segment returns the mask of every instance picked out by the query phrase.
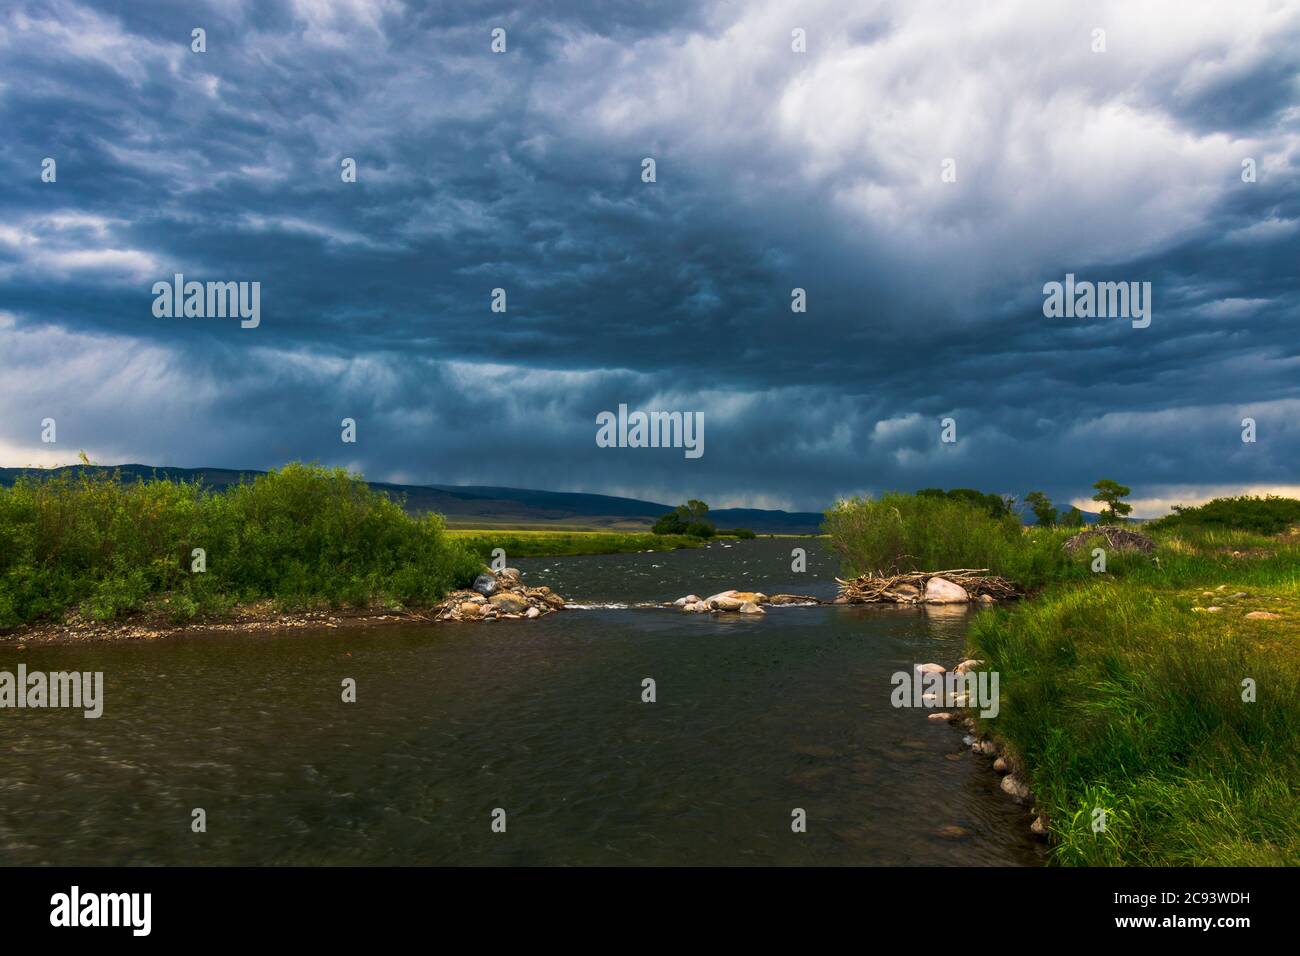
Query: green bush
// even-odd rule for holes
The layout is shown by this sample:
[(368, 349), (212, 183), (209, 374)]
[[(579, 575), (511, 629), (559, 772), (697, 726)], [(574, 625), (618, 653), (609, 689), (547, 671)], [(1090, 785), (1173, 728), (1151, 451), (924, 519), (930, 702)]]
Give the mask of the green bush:
[(1021, 562), (1024, 533), (1020, 521), (1010, 514), (996, 518), (985, 508), (960, 499), (933, 495), (911, 495), (890, 493), (876, 499), (855, 498), (841, 502), (827, 513), (824, 527), (848, 574), (963, 568), (984, 568), (1006, 574)]
[(1199, 507), (1175, 506), (1174, 513), (1149, 524), (1148, 529), (1155, 531), (1181, 532), (1192, 528), (1243, 531), (1264, 535), (1276, 535), (1289, 530), (1300, 523), (1300, 500), (1274, 496), (1261, 497), (1242, 496), (1215, 499)]
[[(364, 605), (371, 602), (430, 603), (473, 578), (482, 564), (470, 550), (447, 538), (439, 515), (409, 516), (398, 503), (346, 471), (294, 463), (216, 494), (193, 482), (123, 481), (119, 474), (66, 472), (56, 476), (21, 478), (12, 488), (0, 488), (0, 628), (55, 615), (77, 605), (94, 619), (107, 620), (156, 604), (179, 621), (229, 610), (235, 602), (272, 598), (284, 604)], [(190, 571), (195, 548), (206, 553), (206, 573)]]

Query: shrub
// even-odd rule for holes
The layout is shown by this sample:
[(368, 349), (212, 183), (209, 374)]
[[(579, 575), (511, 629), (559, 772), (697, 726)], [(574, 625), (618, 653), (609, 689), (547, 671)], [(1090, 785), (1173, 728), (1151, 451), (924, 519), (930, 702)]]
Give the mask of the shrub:
[(995, 518), (985, 507), (973, 505), (961, 499), (931, 495), (887, 494), (877, 499), (856, 498), (841, 502), (827, 513), (824, 527), (849, 574), (960, 568), (986, 568), (998, 573), (1008, 573), (1024, 561), (1016, 552), (1022, 550), (1024, 533), (1020, 521), (1010, 514)]
[[(48, 477), (23, 477), (10, 488), (0, 488), (0, 628), (56, 614), (78, 604), (95, 619), (108, 620), (139, 609), (169, 593), (160, 608), (179, 620), (228, 610), (234, 602), (271, 598), (284, 602), (362, 604), (375, 600), (425, 603), (472, 579), (482, 564), (469, 550), (447, 538), (439, 515), (408, 516), (400, 504), (347, 471), (293, 464), (215, 494), (194, 483), (164, 481), (123, 481), (119, 473), (68, 472)], [(198, 547), (206, 551), (206, 573), (191, 573), (192, 552)]]
[(1215, 499), (1199, 507), (1175, 506), (1172, 514), (1150, 523), (1151, 530), (1179, 532), (1193, 528), (1242, 531), (1265, 535), (1281, 534), (1300, 523), (1300, 500), (1274, 496), (1261, 497), (1243, 496)]

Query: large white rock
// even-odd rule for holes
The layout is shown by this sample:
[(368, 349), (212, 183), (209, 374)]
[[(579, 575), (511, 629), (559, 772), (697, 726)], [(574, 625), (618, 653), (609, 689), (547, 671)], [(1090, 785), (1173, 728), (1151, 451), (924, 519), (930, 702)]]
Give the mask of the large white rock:
[(933, 577), (927, 580), (925, 592), (925, 603), (940, 604), (968, 603), (970, 599), (964, 588), (940, 577)]

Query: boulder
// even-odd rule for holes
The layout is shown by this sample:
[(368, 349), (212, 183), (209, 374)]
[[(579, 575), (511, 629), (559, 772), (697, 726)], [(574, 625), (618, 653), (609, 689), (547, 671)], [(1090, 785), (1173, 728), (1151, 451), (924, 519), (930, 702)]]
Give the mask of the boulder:
[(976, 669), (984, 664), (983, 660), (973, 659), (966, 659), (959, 663), (955, 668), (955, 672), (959, 674), (964, 674)]
[(519, 570), (512, 568), (506, 568), (496, 573), (498, 584), (502, 587), (510, 589), (517, 588), (522, 586), (522, 576)]
[(946, 672), (946, 668), (936, 663), (931, 662), (920, 664), (915, 665), (914, 670), (919, 674), (923, 675), (929, 673), (936, 673), (941, 674)]
[(733, 598), (738, 593), (733, 589), (714, 594), (704, 599), (708, 603), (712, 604), (716, 600), (727, 598)]
[(739, 609), (739, 613), (751, 615), (762, 615), (766, 613), (764, 610), (752, 601), (745, 601)]
[(525, 597), (512, 592), (504, 591), (493, 594), (489, 600), (499, 613), (508, 614), (522, 613), (531, 606)]
[(768, 596), (760, 592), (734, 591), (729, 596), (746, 603), (760, 604), (768, 602)]
[(675, 606), (681, 607), (690, 604), (699, 603), (700, 599), (697, 595), (692, 594), (687, 596), (680, 598), (673, 602)]
[(1022, 802), (1028, 800), (1030, 796), (1030, 790), (1023, 780), (1013, 774), (1002, 777), (1001, 785), (1001, 789), (1016, 800)]
[(1011, 768), (1005, 756), (998, 756), (993, 763), (993, 770), (999, 773), (1005, 773), (1009, 772)]
[(539, 617), (541, 613), (537, 607), (533, 606), (528, 608), (525, 616), (530, 619), (533, 619)]
[(730, 596), (720, 596), (708, 599), (707, 603), (712, 609), (722, 611), (739, 611), (746, 602)]
[(467, 601), (457, 605), (455, 614), (461, 618), (466, 619), (476, 619), (481, 616), (483, 609), (482, 605), (471, 601)]
[(487, 573), (482, 573), (477, 576), (472, 585), (473, 590), (485, 596), (492, 596), (498, 589), (498, 582), (495, 575)]
[(967, 603), (970, 599), (969, 595), (964, 588), (940, 577), (933, 577), (927, 580), (925, 591), (925, 602), (933, 604), (946, 604)]

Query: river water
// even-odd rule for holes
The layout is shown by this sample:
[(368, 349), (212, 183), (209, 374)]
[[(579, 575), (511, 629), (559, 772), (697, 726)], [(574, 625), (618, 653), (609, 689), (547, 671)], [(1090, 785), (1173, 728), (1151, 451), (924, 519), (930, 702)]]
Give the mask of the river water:
[[(732, 587), (833, 596), (834, 561), (811, 539), (762, 539), (700, 550), (516, 561), (529, 584), (547, 584), (581, 607), (526, 623), (410, 625), (267, 635), (189, 637), (133, 643), (0, 649), (0, 670), (104, 671), (105, 715), (96, 721), (69, 710), (0, 710), (0, 864), (616, 864), (1034, 865), (1043, 862), (1023, 811), (1002, 795), (987, 760), (973, 756), (952, 727), (890, 704), (890, 674), (930, 660), (950, 666), (960, 658), (969, 611), (948, 609), (774, 607), (763, 617), (691, 615), (638, 605)], [(790, 571), (793, 547), (808, 549), (807, 572)], [(356, 680), (357, 702), (341, 701), (343, 679)], [(806, 811), (806, 833), (791, 832), (794, 809)], [(644, 678), (655, 680), (656, 702), (641, 701)], [(206, 833), (192, 832), (193, 809), (206, 813)], [(496, 809), (504, 811), (505, 833), (492, 832)]]

